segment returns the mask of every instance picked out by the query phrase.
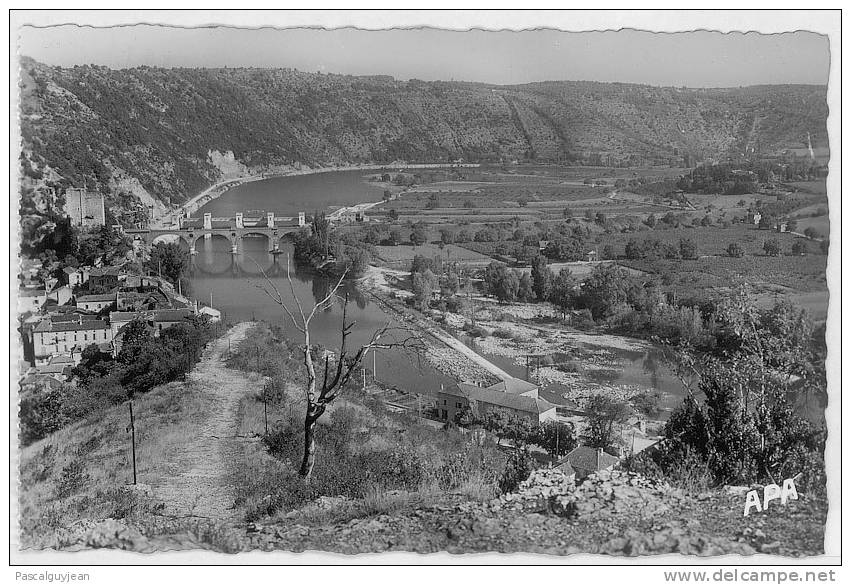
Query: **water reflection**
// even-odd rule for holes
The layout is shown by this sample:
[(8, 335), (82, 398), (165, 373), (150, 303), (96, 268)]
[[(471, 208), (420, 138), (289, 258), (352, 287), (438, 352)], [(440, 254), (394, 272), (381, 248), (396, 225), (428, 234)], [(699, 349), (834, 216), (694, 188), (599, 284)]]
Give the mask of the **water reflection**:
[[(270, 253), (265, 242), (259, 238), (244, 238), (237, 254), (233, 254), (230, 241), (225, 238), (215, 237), (206, 240), (199, 240), (193, 258), (190, 285), (193, 296), (223, 311), (224, 317), (231, 322), (256, 319), (282, 326), (289, 339), (300, 340), (300, 334), (282, 308), (273, 300), (280, 293), (296, 315), (298, 310), (292, 299), (292, 290), (306, 311), (328, 295), (338, 281), (290, 266), (291, 285), (287, 278), (287, 259), (292, 257), (292, 245), (281, 243), (281, 254), (275, 255)], [(335, 350), (339, 347), (343, 305), (348, 294), (347, 322), (358, 322), (348, 341), (352, 347), (367, 343), (375, 330), (390, 321), (392, 326), (398, 325), (351, 283), (344, 283), (333, 302), (316, 314), (311, 324), (311, 341)], [(379, 350), (364, 362), (368, 370), (376, 370), (379, 381), (411, 391), (434, 394), (442, 385), (452, 384), (453, 380), (434, 369), (417, 355), (406, 350)], [(388, 337), (400, 341), (404, 334), (397, 331)]]

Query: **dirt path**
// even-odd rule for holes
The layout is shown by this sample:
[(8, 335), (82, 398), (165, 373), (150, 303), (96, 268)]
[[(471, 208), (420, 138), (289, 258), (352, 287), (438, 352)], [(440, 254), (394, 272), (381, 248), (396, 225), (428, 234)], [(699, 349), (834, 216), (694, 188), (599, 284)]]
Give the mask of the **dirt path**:
[(234, 348), (246, 335), (252, 323), (240, 323), (229, 330), (226, 335), (211, 343), (201, 360), (188, 376), (188, 382), (203, 391), (209, 398), (209, 414), (201, 432), (193, 436), (186, 436), (181, 455), (189, 461), (182, 473), (169, 477), (160, 485), (152, 486), (155, 498), (166, 504), (166, 513), (178, 516), (193, 516), (223, 519), (234, 515), (232, 508), (234, 499), (228, 478), (229, 463), (241, 455), (244, 439), (237, 436), (237, 411), (240, 399), (254, 388), (244, 373), (226, 367), (224, 361), (229, 347)]

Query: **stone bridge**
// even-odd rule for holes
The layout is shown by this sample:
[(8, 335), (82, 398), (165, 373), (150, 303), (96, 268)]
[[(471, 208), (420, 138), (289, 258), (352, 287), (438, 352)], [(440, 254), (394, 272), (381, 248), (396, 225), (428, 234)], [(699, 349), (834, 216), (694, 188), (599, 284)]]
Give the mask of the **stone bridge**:
[(149, 247), (162, 237), (177, 238), (186, 244), (191, 254), (197, 254), (196, 244), (200, 238), (209, 239), (215, 236), (223, 237), (231, 241), (232, 253), (237, 254), (241, 252), (243, 237), (265, 236), (269, 244), (269, 251), (273, 253), (279, 251), (281, 237), (289, 233), (295, 232), (307, 226), (304, 213), (300, 212), (298, 217), (275, 217), (273, 213), (268, 213), (263, 217), (247, 217), (242, 213), (238, 213), (232, 218), (213, 218), (210, 213), (206, 213), (203, 218), (181, 218), (179, 227), (151, 229), (129, 229), (125, 232), (136, 241), (142, 241)]

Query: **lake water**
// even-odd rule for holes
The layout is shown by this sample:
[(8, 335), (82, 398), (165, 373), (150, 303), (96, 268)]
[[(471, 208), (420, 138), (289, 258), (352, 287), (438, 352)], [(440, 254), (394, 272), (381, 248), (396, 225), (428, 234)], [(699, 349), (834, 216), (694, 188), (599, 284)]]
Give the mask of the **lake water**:
[(215, 217), (232, 217), (237, 212), (260, 211), (273, 212), (277, 215), (291, 217), (302, 211), (309, 215), (318, 210), (382, 200), (383, 188), (379, 185), (364, 180), (369, 175), (374, 175), (377, 171), (354, 170), (279, 177), (245, 183), (227, 191), (218, 198), (201, 207), (195, 215), (199, 217), (208, 212)]

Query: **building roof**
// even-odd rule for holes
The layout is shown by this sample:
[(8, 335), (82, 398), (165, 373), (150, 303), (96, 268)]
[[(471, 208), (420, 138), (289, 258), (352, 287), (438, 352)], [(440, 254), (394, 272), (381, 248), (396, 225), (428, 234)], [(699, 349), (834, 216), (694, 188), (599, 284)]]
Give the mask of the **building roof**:
[(107, 276), (119, 276), (123, 271), (123, 267), (117, 266), (104, 266), (106, 267), (93, 268), (90, 273), (90, 277)]
[(25, 288), (19, 288), (17, 293), (19, 297), (23, 298), (38, 297), (42, 297), (46, 295), (46, 291), (42, 288), (41, 289)]
[(75, 273), (80, 271), (76, 268), (70, 267), (65, 267), (62, 271), (66, 274), (71, 274)]
[(150, 312), (154, 322), (173, 322), (182, 321), (194, 315), (194, 311), (190, 309), (162, 309), (160, 310), (153, 310)]
[(599, 471), (610, 468), (619, 462), (619, 458), (611, 455), (600, 449), (584, 446), (578, 446), (567, 455), (567, 461), (576, 469), (595, 471)]
[(82, 319), (78, 321), (52, 322), (49, 320), (43, 320), (32, 330), (37, 333), (58, 332), (80, 331), (103, 330), (111, 328), (106, 321), (94, 319)]
[(184, 308), (179, 309), (157, 309), (142, 311), (132, 311), (111, 312), (109, 316), (110, 322), (128, 322), (137, 319), (156, 322), (179, 322), (189, 318), (195, 314), (192, 309)]
[(509, 393), (501, 390), (491, 388), (481, 388), (472, 384), (460, 383), (456, 386), (451, 388), (448, 393), (445, 389), (442, 393), (464, 397), (471, 401), (477, 401), (510, 409), (539, 415), (554, 409), (555, 405), (536, 397)]
[(537, 386), (529, 382), (516, 378), (511, 378), (505, 379), (487, 388), (490, 390), (495, 390), (505, 392), (512, 394), (524, 394), (535, 391), (537, 390)]
[(128, 322), (138, 318), (143, 318), (145, 315), (145, 313), (137, 311), (115, 311), (109, 313), (109, 320), (112, 322)]
[(57, 389), (61, 387), (62, 383), (50, 375), (38, 373), (30, 373), (23, 378), (20, 382), (21, 387), (25, 386), (43, 384), (49, 386), (53, 389)]
[(94, 302), (115, 301), (116, 295), (114, 294), (97, 294), (93, 295), (83, 295), (77, 297), (77, 302)]
[(554, 469), (560, 470), (567, 476), (575, 475), (575, 469), (571, 465), (569, 461), (568, 457), (563, 458), (558, 464), (554, 466)]
[(99, 318), (96, 314), (89, 312), (73, 312), (50, 313), (49, 320), (55, 323), (62, 322), (67, 322), (83, 320), (95, 320)]
[(48, 364), (46, 365), (36, 366), (36, 373), (41, 374), (48, 375), (53, 374), (70, 375), (71, 366), (67, 364)]

